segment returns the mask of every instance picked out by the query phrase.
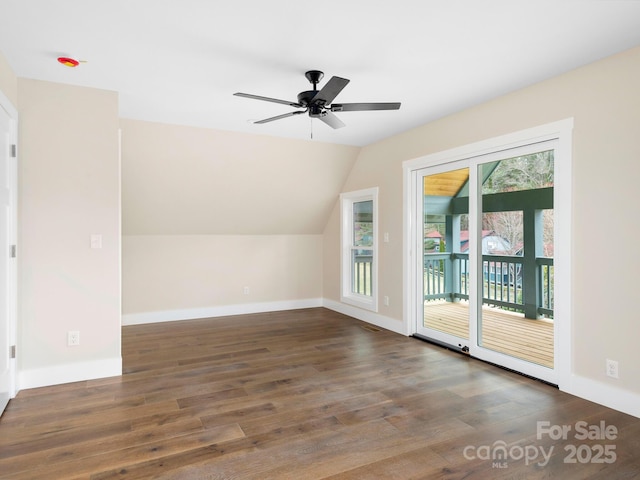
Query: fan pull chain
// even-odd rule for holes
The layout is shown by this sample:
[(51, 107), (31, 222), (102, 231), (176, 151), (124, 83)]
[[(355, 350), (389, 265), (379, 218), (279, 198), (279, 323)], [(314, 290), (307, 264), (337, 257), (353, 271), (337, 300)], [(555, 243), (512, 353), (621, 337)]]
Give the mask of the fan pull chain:
[(313, 140), (313, 120), (314, 119), (310, 118), (310, 139)]

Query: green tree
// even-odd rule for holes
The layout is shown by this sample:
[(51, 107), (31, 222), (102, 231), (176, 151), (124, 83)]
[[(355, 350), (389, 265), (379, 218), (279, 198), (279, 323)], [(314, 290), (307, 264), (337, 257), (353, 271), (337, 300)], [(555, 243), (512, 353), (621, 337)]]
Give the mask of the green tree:
[(532, 154), (507, 159), (500, 161), (483, 186), (483, 194), (498, 193), (513, 191), (527, 190), (550, 187), (554, 185), (554, 159), (553, 150), (549, 150)]
[[(501, 193), (515, 191), (532, 190), (554, 186), (554, 159), (553, 150), (549, 150), (503, 160), (498, 163), (491, 174), (486, 180), (482, 187), (482, 194)], [(511, 246), (510, 254), (514, 253), (522, 243), (523, 230), (522, 225), (522, 212), (496, 212), (483, 214), (483, 229), (495, 231), (500, 236), (508, 241)], [(553, 244), (553, 210), (547, 210), (543, 216), (544, 230), (543, 237), (545, 246)], [(546, 256), (552, 253), (545, 251)]]

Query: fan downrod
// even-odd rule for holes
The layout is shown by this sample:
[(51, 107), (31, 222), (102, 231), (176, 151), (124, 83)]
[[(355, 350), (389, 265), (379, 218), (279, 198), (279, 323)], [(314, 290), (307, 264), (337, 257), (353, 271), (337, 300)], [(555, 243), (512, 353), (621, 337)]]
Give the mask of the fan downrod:
[(310, 70), (305, 73), (305, 77), (307, 78), (309, 82), (313, 84), (313, 87), (315, 91), (317, 89), (317, 85), (322, 79), (324, 75), (325, 74), (321, 71), (317, 70)]
[(305, 77), (313, 84), (313, 90), (304, 91), (299, 93), (297, 97), (298, 103), (306, 107), (311, 106), (313, 99), (318, 92), (317, 88), (317, 84), (321, 81), (324, 75), (323, 71), (315, 70), (310, 70), (305, 73)]

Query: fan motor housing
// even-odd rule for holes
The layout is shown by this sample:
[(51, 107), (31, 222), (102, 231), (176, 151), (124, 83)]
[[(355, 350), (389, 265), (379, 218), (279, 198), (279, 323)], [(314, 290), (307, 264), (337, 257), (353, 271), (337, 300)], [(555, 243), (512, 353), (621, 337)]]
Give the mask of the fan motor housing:
[(317, 90), (313, 90), (309, 91), (304, 91), (300, 93), (297, 95), (298, 103), (304, 106), (307, 106), (311, 104), (311, 102), (315, 96), (318, 92)]
[(322, 106), (316, 104), (313, 104), (309, 105), (309, 116), (313, 118), (320, 117), (322, 117), (326, 115), (326, 113)]

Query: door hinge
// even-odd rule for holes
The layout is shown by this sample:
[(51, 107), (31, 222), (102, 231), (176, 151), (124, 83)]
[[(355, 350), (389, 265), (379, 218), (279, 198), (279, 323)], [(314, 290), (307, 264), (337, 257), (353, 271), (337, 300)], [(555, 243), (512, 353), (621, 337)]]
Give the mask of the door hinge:
[(11, 359), (15, 359), (16, 357), (16, 345), (12, 345), (10, 348), (10, 357)]
[(12, 144), (11, 146), (11, 150), (10, 154), (11, 158), (16, 158), (17, 156), (17, 146), (16, 144)]
[(10, 258), (16, 258), (17, 256), (17, 246), (15, 245), (11, 245), (10, 248)]

